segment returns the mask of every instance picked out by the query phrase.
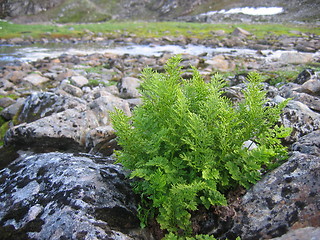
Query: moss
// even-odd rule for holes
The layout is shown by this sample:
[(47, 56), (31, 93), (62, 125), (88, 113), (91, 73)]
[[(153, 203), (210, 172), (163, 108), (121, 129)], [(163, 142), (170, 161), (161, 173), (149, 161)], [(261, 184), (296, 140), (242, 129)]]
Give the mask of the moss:
[(5, 119), (0, 118), (1, 127), (0, 128), (0, 145), (1, 147), (4, 143), (4, 137), (6, 132), (9, 128), (9, 124), (8, 120), (6, 123), (4, 120)]
[[(8, 95), (0, 95), (0, 98), (4, 98), (7, 97), (12, 99), (15, 100), (19, 98), (20, 97), (14, 94), (10, 94)], [(0, 110), (1, 111), (2, 111), (1, 107)]]
[(88, 84), (86, 84), (86, 86), (93, 87), (95, 87), (101, 85), (106, 87), (109, 86), (116, 85), (117, 83), (116, 81), (112, 81), (106, 82), (101, 80), (95, 79), (90, 79)]

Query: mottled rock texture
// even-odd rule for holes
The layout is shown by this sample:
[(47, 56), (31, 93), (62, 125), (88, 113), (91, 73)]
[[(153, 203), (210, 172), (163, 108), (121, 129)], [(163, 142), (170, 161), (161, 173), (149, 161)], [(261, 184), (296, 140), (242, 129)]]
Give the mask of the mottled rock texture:
[(73, 154), (56, 153), (38, 154), (21, 153), (21, 156), (1, 171), (0, 186), (0, 233), (1, 239), (107, 239), (134, 239), (129, 232), (139, 227), (139, 222), (136, 216), (136, 200), (128, 181), (125, 177), (125, 173), (119, 165), (114, 165), (110, 159), (97, 158), (93, 159), (85, 156), (77, 156)]

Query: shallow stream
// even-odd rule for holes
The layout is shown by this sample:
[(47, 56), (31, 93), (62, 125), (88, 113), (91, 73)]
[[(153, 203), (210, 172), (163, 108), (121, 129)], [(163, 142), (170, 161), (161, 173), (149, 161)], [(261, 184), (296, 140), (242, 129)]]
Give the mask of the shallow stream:
[[(204, 58), (210, 58), (216, 55), (222, 54), (228, 56), (232, 56), (242, 58), (251, 58), (263, 60), (267, 63), (279, 60), (282, 54), (290, 52), (295, 52), (297, 51), (271, 50), (261, 50), (261, 51), (245, 48), (230, 48), (222, 47), (214, 48), (201, 45), (192, 45), (190, 44), (185, 46), (173, 45), (143, 45), (131, 44), (123, 46), (115, 46), (111, 44), (95, 43), (97, 44), (88, 44), (83, 43), (71, 44), (56, 43), (54, 44), (37, 44), (30, 46), (0, 45), (0, 67), (12, 62), (17, 61), (29, 62), (48, 57), (52, 58), (57, 57), (63, 54), (67, 54), (74, 55), (78, 54), (111, 53), (121, 55), (128, 54), (134, 56), (140, 55), (145, 56), (152, 56), (159, 57), (165, 53), (178, 54), (188, 54), (197, 56), (204, 55)], [(319, 51), (313, 55), (320, 55)]]

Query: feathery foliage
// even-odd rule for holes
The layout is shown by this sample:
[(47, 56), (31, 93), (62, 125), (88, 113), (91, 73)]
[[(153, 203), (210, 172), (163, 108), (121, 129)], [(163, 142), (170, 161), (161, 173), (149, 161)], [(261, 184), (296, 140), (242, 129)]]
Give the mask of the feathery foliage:
[[(274, 107), (265, 107), (266, 100), (265, 93), (262, 89), (260, 77), (257, 73), (251, 73), (248, 78), (247, 88), (244, 92), (245, 99), (236, 106), (223, 95), (222, 87), (226, 86), (221, 76), (215, 75), (210, 83), (205, 83), (198, 71), (194, 68), (193, 77), (190, 81), (181, 78), (180, 56), (170, 58), (165, 68), (165, 73), (158, 73), (148, 68), (143, 71), (143, 81), (141, 88), (143, 104), (135, 109), (132, 117), (126, 116), (122, 111), (118, 110), (111, 114), (113, 125), (117, 133), (119, 143), (123, 149), (117, 152), (118, 162), (122, 163), (124, 167), (131, 170), (130, 178), (136, 179), (134, 186), (136, 191), (141, 195), (142, 205), (140, 213), (142, 221), (146, 221), (148, 217), (155, 217), (160, 224), (162, 229), (166, 229), (170, 233), (184, 233), (186, 237), (191, 233), (190, 220), (191, 215), (190, 211), (196, 210), (200, 204), (208, 208), (212, 205), (226, 205), (227, 201), (224, 193), (234, 187), (240, 185), (248, 188), (260, 178), (262, 167), (270, 165), (275, 159), (281, 159), (286, 157), (286, 149), (281, 144), (280, 139), (289, 135), (291, 130), (280, 126), (275, 127), (282, 109), (287, 103), (286, 101)], [(249, 140), (256, 144), (256, 148), (250, 149), (243, 146), (244, 142)]]

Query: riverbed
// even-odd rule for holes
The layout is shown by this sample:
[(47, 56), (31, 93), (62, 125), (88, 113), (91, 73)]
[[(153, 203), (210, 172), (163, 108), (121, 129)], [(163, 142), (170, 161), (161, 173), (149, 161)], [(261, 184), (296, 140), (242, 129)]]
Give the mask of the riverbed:
[(0, 45), (0, 67), (17, 61), (30, 62), (46, 58), (55, 58), (64, 54), (73, 55), (87, 55), (97, 53), (108, 53), (120, 55), (142, 56), (153, 57), (159, 57), (164, 54), (187, 54), (195, 56), (200, 56), (205, 59), (209, 59), (215, 56), (220, 55), (240, 59), (246, 59), (250, 58), (265, 64), (271, 64), (275, 63), (281, 59), (286, 55), (302, 54), (302, 56), (308, 56), (313, 59), (317, 59), (320, 58), (320, 51), (313, 53), (300, 53), (295, 50), (258, 50), (240, 47), (231, 48), (225, 47), (210, 47), (202, 45), (198, 45), (188, 44), (184, 46), (171, 44), (162, 45), (150, 44), (146, 45), (136, 44), (124, 44), (116, 45), (108, 43), (79, 43), (75, 44), (69, 43), (67, 44), (61, 43), (39, 44), (22, 46), (16, 45)]

